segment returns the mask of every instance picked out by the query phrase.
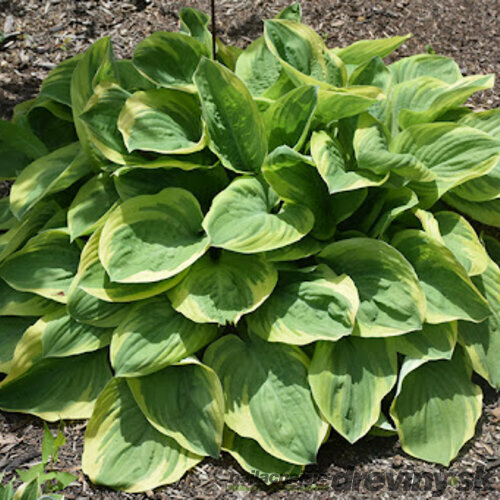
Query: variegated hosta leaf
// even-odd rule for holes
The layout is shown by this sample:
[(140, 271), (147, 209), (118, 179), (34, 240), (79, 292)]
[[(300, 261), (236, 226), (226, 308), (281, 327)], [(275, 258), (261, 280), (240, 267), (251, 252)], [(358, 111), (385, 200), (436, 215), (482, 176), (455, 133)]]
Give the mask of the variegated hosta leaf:
[(398, 233), (391, 242), (409, 261), (416, 272), (427, 301), (427, 311), (425, 317), (425, 321), (432, 324), (444, 323), (458, 319), (475, 322), (480, 322), (486, 319), (491, 313), (487, 302), (470, 280), (465, 270), (446, 246), (431, 236), (422, 231), (409, 229)]
[(167, 292), (174, 308), (188, 318), (197, 323), (218, 323), (222, 325), (229, 323), (237, 323), (242, 316), (257, 309), (269, 296), (276, 285), (278, 276), (274, 266), (259, 255), (245, 255), (224, 251), (216, 255), (208, 254), (194, 264), (180, 284)]
[(232, 72), (220, 64), (204, 58), (200, 63), (194, 77), (201, 101), (203, 116), (208, 128), (210, 140), (209, 146), (219, 157), (225, 167), (240, 173), (259, 171), (267, 153), (267, 143), (265, 127), (257, 108), (248, 90), (240, 79)]
[(317, 254), (323, 249), (323, 243), (310, 236), (306, 236), (297, 242), (265, 253), (266, 260), (273, 262), (280, 262), (293, 261), (307, 258)]
[(326, 434), (328, 427), (319, 414), (314, 404), (307, 380), (309, 360), (297, 347), (276, 343), (268, 343), (255, 336), (245, 340), (233, 335), (227, 335), (209, 346), (204, 355), (204, 362), (214, 369), (223, 385), (226, 411), (225, 422), (228, 427), (242, 437), (253, 439), (267, 452), (276, 458), (293, 464), (304, 465), (315, 462), (317, 452)]
[(435, 179), (429, 182), (423, 180), (418, 182), (414, 181), (410, 186), (416, 192), (420, 199), (422, 208), (429, 207), (449, 190), (469, 180), (486, 174), (495, 166), (500, 154), (500, 141), (485, 133), (472, 128), (452, 123), (433, 123), (412, 126), (397, 136), (391, 145), (391, 150), (397, 153), (409, 154), (425, 165), (435, 175)]
[[(49, 152), (47, 148), (39, 138), (31, 131), (23, 126), (4, 120), (0, 120), (0, 145), (10, 151), (22, 152), (24, 157), (28, 159), (34, 160), (48, 154)], [(9, 167), (2, 163), (0, 163), (2, 169)]]
[[(71, 93), (71, 105), (73, 109), (73, 115), (76, 122), (93, 93), (95, 88), (103, 81), (108, 81), (115, 82), (117, 77), (116, 63), (110, 38), (104, 37), (96, 42), (82, 55), (72, 73), (70, 95)], [(80, 142), (84, 142), (80, 137)]]
[(111, 281), (99, 259), (98, 251), (102, 230), (102, 226), (92, 234), (82, 251), (74, 286), (78, 287), (85, 292), (101, 300), (114, 303), (121, 302), (131, 302), (140, 300), (157, 295), (178, 284), (184, 276), (186, 271), (181, 272), (171, 278), (161, 281), (150, 283), (119, 283)]
[(7, 379), (3, 380), (2, 384), (8, 383), (11, 379), (15, 379), (24, 373), (42, 359), (44, 354), (43, 337), (49, 323), (56, 319), (60, 319), (64, 312), (64, 307), (59, 305), (57, 309), (52, 312), (47, 314), (39, 319), (32, 326), (25, 330), (23, 335), (15, 347)]
[(8, 374), (16, 346), (22, 337), (25, 331), (36, 322), (36, 318), (32, 317), (2, 317), (0, 320), (0, 372)]
[(488, 250), (493, 258), (488, 258), (487, 269), (481, 274), (472, 278), (473, 283), (489, 302), (492, 315), (484, 321), (478, 324), (463, 321), (459, 321), (459, 341), (464, 347), (474, 370), (487, 380), (496, 390), (500, 389), (500, 270), (500, 258), (495, 262), (495, 251), (500, 253), (500, 244), (491, 237), (484, 237)]
[(494, 83), (494, 75), (473, 75), (459, 80), (452, 85), (448, 85), (439, 80), (429, 77), (423, 77), (397, 85), (393, 89), (390, 106), (395, 107), (394, 115), (400, 110), (397, 116), (398, 123), (404, 128), (417, 124), (433, 122), (442, 114), (461, 105), (474, 93), (486, 89), (492, 88)]
[(353, 146), (359, 169), (369, 170), (379, 175), (385, 175), (391, 173), (410, 179), (421, 180), (426, 182), (430, 182), (434, 180), (436, 176), (429, 168), (414, 155), (410, 154), (406, 151), (397, 151), (390, 146), (386, 132), (380, 123), (375, 121), (370, 115), (362, 115), (359, 120), (358, 127), (355, 131), (353, 141)]
[[(201, 111), (185, 105), (196, 103), (196, 108), (199, 108), (198, 100), (192, 95), (180, 90), (166, 89), (149, 89), (145, 91), (139, 91), (132, 95), (115, 84), (105, 83), (97, 87), (82, 116), (93, 143), (107, 160), (120, 165), (140, 166), (144, 168), (168, 168), (179, 167), (187, 170), (213, 165), (217, 159), (211, 155), (198, 151), (206, 145), (204, 130), (199, 119)], [(149, 151), (166, 151), (177, 147), (181, 148), (171, 152), (185, 155), (180, 157), (161, 156), (149, 157), (134, 150), (143, 148)], [(183, 106), (175, 106), (170, 102), (168, 112), (175, 116), (170, 117), (165, 114), (167, 104), (165, 96), (176, 96), (184, 101)], [(199, 129), (201, 137), (193, 137), (197, 144), (189, 142), (189, 134)], [(185, 112), (189, 108), (191, 120), (187, 122), (183, 115), (179, 116), (179, 108)], [(162, 104), (162, 111), (152, 115), (153, 111), (149, 106)], [(136, 105), (132, 111), (127, 103)], [(162, 99), (155, 98), (153, 103), (152, 97), (162, 95)], [(156, 138), (161, 134), (161, 142)], [(139, 128), (139, 122), (145, 129)], [(163, 131), (163, 127), (167, 127), (168, 131)]]
[(110, 350), (111, 362), (116, 374), (123, 377), (131, 377), (147, 375), (173, 364), (195, 353), (216, 338), (218, 334), (218, 329), (216, 325), (194, 323), (175, 311), (166, 298), (160, 297), (153, 300), (140, 302), (130, 309), (114, 332)]
[[(50, 314), (40, 318), (25, 330), (23, 334), (16, 344), (9, 363), (9, 368), (7, 376), (0, 384), (0, 387), (7, 384), (12, 380), (18, 379), (22, 375), (30, 369), (43, 358), (43, 347), (42, 340), (44, 331), (50, 318), (54, 314)], [(62, 311), (64, 307), (60, 306), (57, 311)]]
[(78, 354), (95, 351), (109, 345), (111, 341), (111, 337), (113, 330), (109, 328), (100, 328), (75, 321), (64, 309), (44, 317), (45, 324), (42, 335), (42, 355), (47, 358), (72, 356)]
[(423, 76), (427, 76), (436, 78), (450, 84), (456, 83), (462, 76), (458, 64), (451, 58), (443, 56), (430, 54), (419, 54), (410, 57), (406, 57), (392, 64), (388, 67), (394, 79), (394, 84), (408, 81)]
[(463, 125), (478, 129), (492, 136), (497, 139), (500, 139), (500, 109), (492, 109), (486, 111), (469, 113), (458, 121)]
[(128, 303), (114, 303), (103, 301), (89, 294), (78, 287), (77, 278), (76, 276), (69, 289), (68, 294), (67, 309), (72, 318), (79, 322), (103, 328), (111, 327), (115, 327), (121, 322), (129, 307)]
[(217, 458), (220, 453), (224, 423), (224, 397), (221, 383), (213, 370), (199, 362), (194, 358), (189, 358), (181, 362), (146, 376), (127, 379), (129, 387), (139, 407), (152, 426), (162, 433), (173, 438), (184, 448), (195, 454)]
[(79, 60), (72, 74), (70, 91), (72, 112), (75, 126), (81, 146), (86, 155), (93, 165), (98, 166), (105, 164), (105, 159), (92, 142), (90, 132), (86, 124), (80, 117), (93, 94), (95, 89), (100, 83), (104, 81), (112, 83), (117, 83), (119, 77), (110, 39), (108, 36), (99, 40), (92, 45)]
[(346, 88), (319, 89), (318, 98), (318, 105), (315, 112), (313, 122), (316, 127), (321, 126), (325, 127), (333, 121), (349, 117), (354, 117), (367, 110), (384, 96), (381, 90), (372, 86), (358, 86)]
[(91, 179), (81, 187), (71, 204), (68, 210), (68, 229), (73, 240), (81, 236), (91, 234), (103, 223), (106, 216), (114, 205), (118, 200), (118, 196), (111, 178), (105, 174), (99, 174)]
[(396, 36), (388, 38), (369, 40), (362, 40), (354, 43), (346, 47), (332, 50), (346, 65), (351, 65), (355, 66), (360, 65), (370, 60), (374, 57), (378, 57), (383, 58), (387, 56), (398, 48), (412, 36), (409, 34), (404, 36)]
[(75, 128), (72, 122), (72, 117), (70, 108), (48, 99), (39, 96), (38, 98), (18, 105), (15, 109), (13, 119), (17, 124), (30, 129), (40, 138), (50, 151), (69, 145), (77, 140)]
[(235, 71), (235, 67), (238, 57), (243, 53), (243, 49), (237, 46), (231, 45), (226, 45), (222, 42), (220, 38), (216, 38), (216, 57), (218, 61), (233, 72)]
[(0, 279), (0, 316), (41, 316), (51, 312), (60, 306), (55, 302), (51, 301), (35, 294), (19, 291), (9, 286), (4, 280)]
[(14, 412), (29, 413), (49, 421), (57, 421), (61, 419), (88, 419), (92, 413), (95, 401), (106, 384), (111, 377), (111, 373), (107, 359), (107, 349), (102, 349), (97, 351), (63, 358), (46, 358), (38, 360), (30, 367), (16, 377), (9, 376), (0, 386), (0, 409)]
[(238, 59), (236, 63), (235, 73), (243, 82), (254, 97), (259, 97), (275, 99), (296, 87), (291, 81), (279, 61), (268, 48), (265, 42), (264, 37), (260, 37), (248, 46)]
[(335, 218), (333, 213), (331, 199), (326, 185), (309, 157), (302, 155), (286, 146), (280, 146), (270, 154), (263, 168), (263, 173), (266, 180), (281, 199), (287, 202), (306, 206), (314, 214), (315, 222), (312, 235), (321, 239), (329, 239), (335, 231)]
[(370, 236), (375, 237), (383, 236), (391, 224), (399, 217), (417, 205), (418, 205), (418, 199), (414, 192), (408, 188), (404, 187), (392, 188), (385, 189), (380, 193), (379, 198), (382, 204), (380, 213), (377, 222), (371, 227)]
[(156, 32), (139, 43), (134, 51), (133, 62), (137, 69), (155, 83), (162, 87), (183, 89), (193, 91), (193, 75), (198, 66), (201, 57), (208, 54), (203, 44), (197, 40), (183, 33)]
[[(456, 353), (451, 360), (441, 360), (427, 362), (408, 372), (403, 364), (397, 395), (391, 407), (391, 416), (396, 424), (401, 444), (404, 451), (415, 457), (448, 466), (457, 455), (464, 443), (474, 436), (474, 429), (481, 412), (482, 396), (481, 389), (471, 382), (468, 368), (462, 355)], [(406, 363), (413, 360), (409, 357)]]
[(216, 52), (217, 60), (233, 72), (234, 72), (237, 59), (239, 58), (243, 51), (240, 47), (232, 45), (226, 45), (219, 39), (221, 38), (216, 38)]
[(99, 257), (111, 280), (121, 283), (148, 283), (161, 281), (176, 275), (188, 267), (204, 253), (208, 247), (208, 239), (202, 230), (201, 225), (203, 216), (197, 201), (191, 193), (179, 188), (167, 188), (156, 195), (137, 196), (122, 203), (106, 220), (99, 242)]
[(157, 87), (152, 81), (148, 79), (141, 73), (138, 70), (130, 59), (121, 59), (115, 62), (115, 66), (118, 74), (118, 79), (121, 87), (128, 92), (134, 93), (133, 92), (141, 90), (148, 90)]
[(103, 82), (95, 88), (93, 94), (87, 103), (80, 118), (85, 124), (88, 135), (94, 147), (108, 160), (114, 163), (121, 164), (134, 161), (141, 161), (139, 156), (134, 157), (129, 155), (118, 126), (118, 119), (127, 99), (130, 97), (130, 93), (115, 83), (111, 82)]
[[(239, 56), (236, 61), (234, 69), (235, 74), (240, 78), (254, 97), (262, 96), (263, 98), (276, 99), (287, 93), (295, 87), (287, 75), (280, 62), (271, 52), (267, 47), (264, 37), (261, 36), (248, 46)], [(300, 22), (301, 16), (301, 9), (299, 4), (293, 4), (279, 12), (276, 16), (277, 19), (287, 19)]]
[(15, 106), (12, 118), (12, 122), (24, 128), (32, 130), (46, 146), (49, 152), (75, 141), (77, 139), (75, 131), (72, 125), (72, 115), (70, 109), (66, 106), (46, 98), (38, 96), (37, 98), (23, 102)]
[(383, 174), (378, 174), (370, 170), (358, 169), (351, 170), (347, 169), (345, 154), (339, 141), (333, 138), (326, 131), (314, 131), (311, 140), (311, 154), (317, 169), (328, 187), (330, 194), (354, 190), (366, 187), (379, 186), (383, 184), (389, 177), (389, 173)]
[[(373, 57), (372, 59), (360, 65), (354, 69), (350, 75), (349, 81), (350, 85), (359, 86), (361, 89), (366, 85), (374, 86), (385, 92), (388, 92), (393, 80), (392, 74), (380, 57)], [(381, 108), (385, 106), (385, 102), (381, 102), (371, 110), (375, 113)]]
[[(76, 141), (76, 135), (73, 127), (68, 124), (73, 121), (71, 111), (68, 106), (64, 105), (49, 98), (39, 95), (37, 98), (23, 102), (15, 106), (13, 113), (12, 122), (33, 131), (50, 150), (56, 149), (55, 145), (61, 138), (50, 137), (48, 132), (57, 130), (61, 133), (63, 141), (69, 137), (73, 138), (72, 142)], [(48, 121), (46, 129), (42, 131), (41, 124), (43, 117)], [(65, 125), (66, 130), (62, 130), (61, 125)]]
[[(482, 202), (496, 199), (500, 197), (500, 158), (493, 169), (483, 176), (472, 180), (458, 186), (454, 191), (460, 197), (472, 202)], [(482, 131), (500, 141), (500, 109), (493, 109), (491, 110), (482, 112), (470, 113), (465, 116), (459, 121), (462, 125), (474, 128)]]
[(57, 212), (59, 208), (57, 203), (51, 202), (46, 203), (44, 202), (39, 204), (19, 220), (14, 222), (13, 226), (6, 232), (0, 236), (0, 263), (14, 252), (32, 236), (38, 231), (42, 230), (44, 227)]
[(453, 190), (454, 193), (468, 201), (473, 202), (480, 202), (497, 201), (500, 197), (500, 157), (499, 157), (494, 167), (489, 172), (482, 176), (475, 178), (460, 185)]
[[(62, 231), (66, 234), (69, 234), (66, 226), (67, 222), (67, 209), (59, 209), (46, 223), (41, 230), (41, 232), (45, 232), (51, 230), (58, 230)], [(80, 242), (77, 242), (77, 245), (80, 246)], [(73, 242), (70, 238), (70, 243), (74, 243)]]
[(281, 272), (277, 287), (269, 299), (253, 313), (247, 317), (249, 330), (268, 341), (299, 345), (304, 345), (320, 340), (328, 340), (335, 341), (352, 332), (359, 303), (359, 297), (355, 286), (351, 279), (345, 275), (337, 276), (327, 265), (321, 264), (315, 269), (301, 269)]
[(309, 372), (309, 381), (316, 404), (335, 430), (352, 443), (364, 436), (379, 419), (381, 400), (388, 394), (396, 382), (398, 370), (396, 353), (390, 348), (386, 339), (365, 339), (354, 337), (340, 339), (336, 342), (317, 342)]
[(220, 39), (221, 38), (216, 38), (216, 56), (218, 61), (233, 72), (235, 71), (236, 62), (240, 55), (242, 54), (243, 50), (239, 47), (233, 45), (229, 46), (224, 44)]
[(456, 195), (452, 191), (444, 195), (443, 200), (449, 205), (475, 220), (488, 225), (496, 227), (500, 227), (500, 199), (496, 199), (483, 202), (470, 202)]
[(66, 60), (65, 60), (58, 64), (54, 69), (50, 71), (48, 75), (43, 82), (40, 91), (40, 96), (46, 97), (50, 99), (71, 107), (72, 103), (71, 98), (71, 81), (73, 73), (78, 63), (83, 56), (83, 54), (79, 54)]
[(337, 193), (331, 196), (332, 211), (335, 217), (335, 224), (339, 224), (352, 216), (362, 206), (366, 199), (369, 191), (366, 189), (361, 189), (353, 191)]
[(414, 212), (415, 217), (419, 220), (425, 232), (440, 242), (440, 243), (445, 244), (442, 236), (440, 230), (439, 225), (435, 217), (431, 212), (427, 211), (417, 208)]
[(77, 140), (76, 132), (72, 123), (72, 117), (69, 108), (60, 104), (42, 97), (37, 98), (20, 104), (16, 106), (12, 118), (13, 122), (24, 128), (32, 130), (48, 149), (49, 152), (70, 144)]
[(391, 86), (390, 96), (370, 111), (380, 120), (395, 134), (402, 128), (407, 128), (413, 125), (433, 122), (448, 111), (456, 109), (461, 105), (475, 92), (486, 89), (491, 88), (493, 84), (493, 75), (476, 75), (464, 78), (460, 78), (456, 83), (449, 84), (437, 78), (429, 76), (423, 76), (396, 84)]
[(12, 211), (19, 219), (39, 201), (47, 195), (64, 190), (91, 171), (90, 165), (82, 152), (78, 143), (73, 143), (36, 160), (25, 168), (12, 187), (10, 198)]
[(283, 19), (265, 20), (264, 27), (265, 39), (268, 48), (282, 63), (289, 77), (298, 85), (304, 84), (311, 85), (317, 84), (325, 88), (332, 86), (341, 87), (347, 82), (347, 71), (341, 60), (336, 56), (329, 52), (320, 36), (312, 28), (297, 22)]
[(500, 267), (500, 242), (498, 238), (494, 238), (491, 234), (485, 234), (481, 232), (481, 238), (483, 241), (487, 250), (489, 257)]
[(300, 2), (295, 2), (278, 12), (275, 17), (277, 19), (285, 19), (297, 22), (302, 22), (302, 8)]
[(409, 262), (394, 248), (380, 240), (365, 238), (351, 238), (328, 245), (319, 255), (320, 260), (326, 262), (336, 273), (344, 273), (352, 279), (359, 293), (360, 305), (356, 318), (357, 326), (355, 334), (365, 337), (387, 337), (421, 329), (426, 310), (426, 300), (416, 274)]
[[(180, 33), (156, 33), (139, 44), (132, 60), (115, 61), (109, 37), (94, 43), (87, 52), (62, 63), (43, 83), (40, 96), (17, 106), (11, 122), (0, 120), (0, 179), (15, 180), (11, 195), (0, 201), (0, 366), (0, 410), (28, 412), (49, 420), (90, 418), (82, 466), (93, 482), (135, 493), (173, 482), (205, 457), (227, 449), (244, 469), (270, 484), (297, 476), (315, 459), (331, 425), (351, 443), (370, 433), (399, 436), (405, 452), (447, 465), (473, 433), (481, 405), (480, 390), (469, 381), (473, 370), (496, 388), (500, 388), (500, 242), (477, 235), (469, 220), (500, 227), (500, 111), (474, 111), (463, 105), (472, 92), (492, 87), (492, 75), (463, 77), (453, 59), (426, 53), (385, 65), (383, 59), (409, 37), (362, 41), (345, 48), (328, 49), (320, 36), (301, 22), (301, 5), (293, 3), (264, 25), (264, 35), (244, 50), (211, 39), (209, 15), (188, 7), (180, 11)], [(35, 481), (17, 495), (41, 494)], [(386, 403), (394, 395), (390, 420)]]
[(118, 126), (129, 152), (139, 150), (150, 151), (165, 154), (186, 154), (195, 152), (204, 148), (206, 144), (206, 139), (201, 117), (200, 105), (197, 97), (187, 92), (173, 89), (153, 89), (145, 91), (137, 92), (127, 99), (118, 119)]
[(369, 434), (382, 437), (386, 437), (393, 436), (397, 435), (397, 432), (395, 428), (382, 411), (381, 411), (378, 419), (375, 425), (370, 430)]
[(200, 203), (203, 212), (207, 212), (214, 197), (227, 186), (229, 182), (226, 170), (219, 164), (210, 168), (200, 168), (188, 171), (180, 168), (157, 168), (153, 169), (132, 167), (125, 167), (114, 172), (114, 183), (122, 201), (143, 194), (156, 194), (166, 187), (177, 187), (190, 191)]
[(310, 210), (294, 203), (286, 203), (276, 212), (279, 200), (274, 192), (263, 182), (257, 178), (240, 177), (214, 198), (212, 205), (203, 222), (203, 226), (210, 238), (211, 245), (217, 247), (242, 253), (254, 253), (267, 251), (287, 246), (303, 238), (313, 228), (314, 218)]
[(390, 345), (399, 352), (410, 357), (427, 360), (451, 359), (457, 340), (457, 322), (435, 324), (424, 324), (421, 330), (394, 337), (390, 339)]
[(185, 7), (180, 10), (179, 16), (180, 18), (180, 31), (188, 34), (193, 38), (201, 42), (205, 47), (207, 54), (212, 55), (212, 36), (209, 29), (210, 17), (206, 14), (194, 8)]
[(9, 197), (5, 197), (0, 199), (0, 230), (3, 231), (11, 229), (16, 223), (16, 219), (10, 209), (10, 202)]
[(152, 489), (162, 485), (175, 482), (181, 478), (184, 473), (201, 461), (203, 457), (192, 454), (183, 448), (173, 439), (159, 432), (148, 422), (135, 401), (126, 381), (115, 377), (107, 385), (97, 400), (94, 411), (87, 427), (82, 460), (82, 469), (94, 483), (129, 492), (137, 492)]
[(255, 440), (242, 437), (225, 427), (223, 436), (222, 449), (230, 454), (246, 472), (257, 476), (268, 485), (285, 480), (289, 480), (299, 477), (304, 470), (304, 466), (294, 465), (274, 457), (266, 452)]
[(45, 145), (29, 128), (4, 120), (0, 120), (0, 180), (15, 180), (16, 178), (30, 162), (50, 153)]
[(313, 86), (302, 86), (285, 94), (284, 96), (274, 102), (266, 111), (263, 116), (264, 121), (266, 128), (268, 141), (268, 145), (270, 152), (279, 146), (286, 145), (297, 150), (301, 148), (308, 134), (313, 114), (317, 105), (318, 88)]
[[(208, 150), (198, 151), (177, 156), (158, 156), (153, 153), (154, 157), (147, 156), (138, 152), (128, 153), (121, 134), (118, 128), (118, 120), (122, 107), (124, 106), (129, 93), (119, 102), (119, 108), (115, 104), (114, 115), (110, 120), (110, 125), (113, 130), (106, 131), (113, 143), (108, 147), (94, 135), (92, 135), (93, 144), (99, 147), (103, 155), (110, 161), (116, 164), (129, 166), (155, 169), (156, 168), (180, 168), (184, 170), (191, 170), (206, 167), (211, 167), (219, 160)], [(98, 113), (96, 117), (98, 127), (102, 115)], [(89, 121), (90, 119), (88, 112), (84, 117)], [(106, 103), (102, 107), (107, 108)]]
[(442, 240), (447, 247), (464, 268), (470, 277), (484, 272), (488, 264), (488, 256), (474, 229), (465, 218), (454, 212), (446, 211), (435, 213), (434, 217), (438, 225), (438, 230)]
[(0, 267), (0, 277), (6, 281), (11, 287), (23, 292), (31, 292), (61, 303), (66, 303), (69, 287), (77, 269), (80, 252), (76, 243), (71, 244), (67, 232), (60, 230), (48, 230), (31, 239), (22, 249), (9, 257)]
[(10, 497), (8, 496), (10, 493), (8, 490), (9, 487), (12, 488), (12, 483), (7, 487), (7, 497), (16, 500), (28, 500), (32, 498), (38, 498), (42, 495), (42, 491), (40, 485), (40, 481), (37, 476), (35, 479), (32, 479), (28, 482), (24, 483), (16, 490), (15, 495), (12, 489), (12, 496)]

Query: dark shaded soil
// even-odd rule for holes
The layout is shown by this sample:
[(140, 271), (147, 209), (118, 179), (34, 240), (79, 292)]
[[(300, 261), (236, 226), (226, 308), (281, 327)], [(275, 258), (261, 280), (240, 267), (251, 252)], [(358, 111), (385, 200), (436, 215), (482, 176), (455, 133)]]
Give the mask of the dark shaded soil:
[[(107, 35), (112, 37), (118, 57), (130, 56), (136, 43), (154, 31), (178, 29), (178, 11), (185, 5), (208, 10), (209, 0), (133, 0), (128, 1), (25, 0), (0, 0), (0, 31), (19, 34), (0, 49), (0, 117), (8, 117), (14, 105), (36, 95), (41, 82), (51, 68), (64, 59), (85, 49), (98, 38)], [(455, 58), (465, 74), (484, 73), (499, 73), (500, 60), (499, 4), (493, 0), (382, 0), (375, 2), (364, 0), (316, 0), (303, 2), (304, 21), (316, 29), (326, 40), (330, 47), (346, 45), (361, 38), (371, 38), (413, 33), (413, 37), (397, 54), (404, 56), (425, 51), (428, 45), (438, 53)], [(265, 0), (246, 1), (232, 0), (217, 0), (217, 23), (219, 35), (227, 43), (244, 46), (261, 34), (262, 26), (261, 19), (271, 17), (290, 2), (282, 0), (273, 1)], [(497, 107), (500, 103), (500, 85), (474, 98), (474, 104), (484, 107)]]
[[(230, 457), (224, 456), (219, 462), (210, 458), (190, 472), (178, 484), (142, 495), (117, 493), (90, 485), (81, 473), (80, 461), (85, 423), (68, 423), (65, 432), (68, 442), (62, 450), (58, 468), (79, 475), (79, 480), (67, 489), (67, 498), (82, 499), (155, 498), (159, 499), (210, 498), (330, 498), (338, 495), (344, 498), (386, 498), (443, 496), (449, 498), (500, 498), (500, 406), (498, 394), (484, 386), (485, 394), (484, 410), (475, 437), (449, 469), (415, 460), (405, 456), (395, 438), (367, 438), (352, 447), (334, 433), (320, 453), (318, 465), (308, 468), (304, 477), (297, 481), (265, 488), (262, 483), (242, 471)], [(100, 36), (111, 35), (118, 57), (129, 56), (137, 42), (154, 31), (165, 29), (177, 29), (179, 8), (186, 5), (207, 9), (209, 1), (134, 0), (136, 1), (0, 0), (0, 31), (17, 34), (0, 48), (0, 117), (10, 118), (14, 105), (35, 96), (42, 80), (58, 62), (85, 49)], [(455, 57), (465, 74), (484, 73), (500, 73), (500, 46), (497, 2), (490, 0), (454, 0), (381, 0), (375, 3), (365, 0), (303, 1), (304, 21), (323, 35), (330, 47), (347, 44), (361, 38), (375, 38), (411, 32), (415, 35), (397, 54), (403, 56), (425, 51), (427, 44), (437, 53)], [(15, 468), (25, 468), (39, 461), (44, 424), (29, 416), (0, 413), (0, 475), (4, 470), (8, 479)], [(260, 0), (252, 1), (218, 0), (218, 33), (225, 42), (244, 46), (261, 34), (262, 26), (260, 19), (272, 16), (289, 2)], [(471, 101), (477, 107), (488, 108), (500, 106), (500, 87), (498, 82), (494, 90), (481, 93)], [(388, 480), (404, 472), (427, 474), (428, 488), (421, 482), (410, 489), (409, 484), (391, 485)], [(459, 477), (463, 488), (468, 484), (465, 475), (483, 471), (492, 478), (485, 487), (478, 474), (474, 488), (463, 491), (456, 483)], [(349, 473), (355, 474), (352, 486)]]

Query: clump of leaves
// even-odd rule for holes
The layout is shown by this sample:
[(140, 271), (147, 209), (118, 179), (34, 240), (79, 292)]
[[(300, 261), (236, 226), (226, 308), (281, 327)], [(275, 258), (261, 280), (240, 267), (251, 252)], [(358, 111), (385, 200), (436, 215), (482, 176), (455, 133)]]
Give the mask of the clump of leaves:
[(9, 198), (1, 201), (0, 274), (1, 368), (7, 375), (0, 386), (0, 409), (32, 413), (48, 420), (89, 418), (82, 467), (93, 482), (128, 491), (141, 491), (175, 481), (205, 457), (228, 451), (247, 471), (293, 477), (314, 461), (331, 427), (352, 444), (369, 433), (398, 434), (404, 451), (419, 458), (448, 465), (472, 434), (481, 411), (481, 389), (470, 380), (473, 370), (495, 387), (500, 387), (500, 244), (493, 237), (478, 236), (469, 219), (500, 228), (500, 110), (474, 112), (463, 105), (472, 93), (493, 86), (493, 76), (462, 76), (454, 60), (433, 54), (415, 55), (386, 66), (382, 59), (406, 41), (407, 37), (362, 41), (344, 48), (328, 49), (319, 35), (300, 22), (300, 7), (293, 5), (265, 24), (264, 34), (244, 51), (218, 43), (214, 62), (208, 16), (191, 8), (181, 11), (181, 33), (157, 32), (139, 43), (131, 60), (115, 60), (109, 39), (98, 40), (86, 53), (63, 62), (47, 78), (37, 99), (17, 106), (12, 123), (1, 122), (1, 177), (15, 181)]
[[(28, 470), (16, 470), (17, 475), (23, 483), (14, 494), (14, 487), (15, 479), (13, 479), (5, 486), (0, 486), (0, 500), (38, 500), (42, 499), (51, 500), (60, 500), (64, 499), (64, 495), (53, 493), (63, 490), (72, 482), (78, 478), (68, 472), (52, 470), (58, 461), (59, 449), (65, 444), (66, 440), (62, 430), (62, 423), (58, 431), (57, 436), (55, 438), (46, 424), (44, 424), (44, 435), (42, 445), (42, 461)], [(0, 483), (2, 478), (0, 474)]]

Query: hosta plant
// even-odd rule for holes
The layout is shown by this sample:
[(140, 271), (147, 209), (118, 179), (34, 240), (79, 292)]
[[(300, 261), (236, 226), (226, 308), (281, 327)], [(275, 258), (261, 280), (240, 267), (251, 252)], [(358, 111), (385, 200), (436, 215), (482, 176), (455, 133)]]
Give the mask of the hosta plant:
[(0, 385), (0, 409), (30, 413), (47, 420), (88, 419), (82, 469), (96, 483), (127, 491), (141, 491), (176, 481), (205, 457), (229, 452), (247, 472), (295, 477), (314, 461), (331, 428), (352, 444), (370, 433), (398, 434), (403, 450), (417, 458), (448, 465), (472, 436), (481, 411), (481, 389), (470, 379), (474, 371), (494, 387), (500, 388), (500, 245), (489, 226), (500, 227), (500, 109), (477, 112), (463, 105), (474, 92), (493, 87), (493, 76), (463, 76), (452, 58), (427, 54), (411, 56), (386, 65), (382, 59), (406, 41), (406, 36), (358, 42), (344, 48), (328, 49), (320, 36), (300, 21), (300, 8), (295, 4), (264, 24), (264, 34), (243, 51), (218, 42), (214, 61), (208, 16), (192, 9), (182, 9), (180, 33), (156, 32), (137, 45), (131, 60), (115, 60), (109, 39), (98, 40), (87, 52), (61, 63), (45, 80), (38, 98), (17, 106), (12, 122), (0, 122), (1, 178), (14, 181), (9, 198), (0, 201), (0, 315), (0, 368), (6, 375)]

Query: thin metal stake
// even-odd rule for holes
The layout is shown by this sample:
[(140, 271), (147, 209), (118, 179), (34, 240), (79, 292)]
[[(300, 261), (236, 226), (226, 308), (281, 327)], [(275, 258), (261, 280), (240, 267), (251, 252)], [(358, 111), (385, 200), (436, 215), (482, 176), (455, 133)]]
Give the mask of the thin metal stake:
[(215, 7), (215, 0), (211, 0), (211, 9), (212, 29), (212, 41), (213, 59), (216, 60), (216, 28)]

